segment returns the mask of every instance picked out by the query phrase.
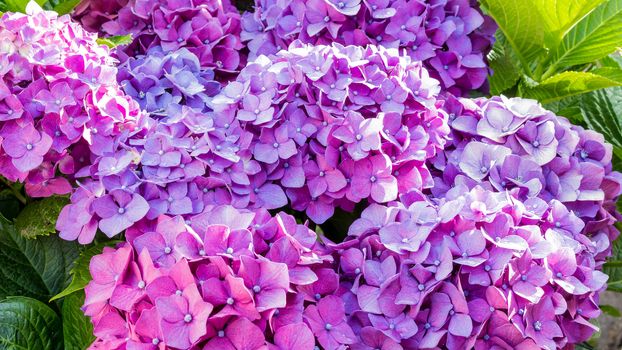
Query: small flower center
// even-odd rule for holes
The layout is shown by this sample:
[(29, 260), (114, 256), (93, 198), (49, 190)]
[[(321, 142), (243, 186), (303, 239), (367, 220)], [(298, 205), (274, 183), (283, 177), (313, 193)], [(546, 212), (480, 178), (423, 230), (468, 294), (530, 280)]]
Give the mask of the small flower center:
[(119, 207), (117, 211), (119, 215), (120, 214), (124, 214), (125, 212), (125, 208), (121, 207)]
[(33, 145), (30, 143), (29, 142), (26, 146), (27, 151), (28, 150), (32, 150), (33, 149)]
[(491, 266), (489, 265), (485, 265), (484, 268), (486, 272), (490, 271), (491, 270)]
[(417, 287), (419, 291), (421, 291), (425, 290), (425, 285), (420, 283), (419, 285), (418, 283), (418, 287)]
[(166, 254), (170, 254), (172, 250), (170, 247), (166, 246), (164, 249), (164, 253)]
[(533, 324), (533, 328), (537, 331), (541, 331), (542, 329), (542, 323), (539, 321), (535, 321)]
[(253, 288), (253, 290), (255, 293), (259, 293), (261, 291), (261, 287), (259, 285), (255, 285)]
[(324, 22), (328, 23), (330, 21), (330, 17), (329, 16), (325, 16), (324, 18)]
[(187, 313), (184, 317), (184, 322), (188, 323), (192, 321), (193, 318), (192, 315), (188, 314)]
[(480, 171), (483, 175), (484, 174), (488, 172), (488, 168), (484, 166), (483, 165), (480, 169)]
[(233, 248), (229, 247), (226, 249), (226, 253), (229, 254), (233, 254), (234, 251)]
[(328, 331), (330, 331), (332, 329), (332, 325), (330, 323), (326, 323), (325, 325), (325, 329)]
[(226, 300), (226, 303), (229, 305), (233, 305), (234, 303), (234, 299), (230, 297)]
[(139, 289), (141, 289), (145, 288), (146, 285), (144, 281), (140, 280), (142, 281), (139, 281), (137, 285)]
[(158, 345), (160, 341), (158, 338), (153, 338), (152, 340), (152, 344), (154, 345)]
[(218, 331), (218, 337), (222, 337), (221, 338), (225, 336), (225, 332), (223, 330), (219, 330), (221, 331)]

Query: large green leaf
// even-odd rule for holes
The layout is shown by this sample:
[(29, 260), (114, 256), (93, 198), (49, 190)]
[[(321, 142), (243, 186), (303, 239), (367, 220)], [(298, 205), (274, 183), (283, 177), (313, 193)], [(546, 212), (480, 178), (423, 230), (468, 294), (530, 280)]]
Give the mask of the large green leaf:
[(609, 0), (599, 6), (586, 16), (574, 27), (566, 34), (560, 44), (550, 57), (548, 71), (552, 73), (558, 68), (569, 67), (592, 62), (608, 55), (615, 51), (622, 43), (622, 0)]
[(61, 321), (55, 312), (46, 305), (37, 300), (25, 297), (11, 297), (0, 302), (0, 349), (29, 350), (58, 350), (63, 349)]
[(605, 0), (533, 0), (536, 8), (539, 12), (545, 28), (545, 39), (548, 45), (552, 47), (556, 47), (561, 39), (571, 27), (575, 25), (580, 20), (597, 6)]
[(55, 11), (60, 15), (68, 14), (69, 13), (79, 4), (81, 0), (52, 0), (50, 2), (52, 6), (54, 11)]
[(78, 293), (74, 293), (68, 296), (63, 300), (62, 315), (64, 342), (64, 350), (84, 350), (93, 342), (95, 338), (93, 335), (93, 327), (89, 319), (83, 313), (81, 306), (83, 305), (85, 296), (83, 291)]
[(0, 299), (14, 295), (23, 295), (46, 301), (65, 287), (69, 281), (69, 270), (72, 263), (78, 255), (77, 243), (64, 241), (56, 236), (42, 237), (35, 240), (30, 240), (22, 237), (6, 219), (0, 217), (0, 280)]
[(495, 95), (499, 94), (514, 86), (520, 77), (520, 73), (516, 64), (512, 50), (502, 32), (498, 31), (495, 35), (496, 38), (494, 46), (487, 56), (492, 72), (492, 74), (489, 79), (491, 93)]
[(97, 244), (90, 247), (81, 252), (75, 261), (70, 271), (71, 279), (71, 283), (61, 292), (51, 298), (50, 301), (56, 300), (67, 296), (75, 292), (82, 290), (88, 283), (91, 279), (89, 268), (90, 261), (92, 257), (101, 253), (104, 247), (114, 245), (120, 241), (110, 241)]
[(132, 36), (133, 35), (130, 34), (126, 35), (114, 36), (106, 37), (102, 37), (97, 39), (97, 43), (101, 45), (105, 45), (109, 47), (111, 49), (115, 48), (118, 46), (131, 44), (132, 40)]
[(508, 42), (514, 50), (524, 69), (529, 69), (530, 62), (543, 52), (544, 42), (544, 37), (543, 22), (536, 10), (535, 12), (533, 0), (481, 0), (480, 2), (486, 13), (493, 18), (507, 39)]
[(40, 236), (46, 236), (56, 232), (55, 225), (61, 210), (68, 202), (67, 197), (47, 197), (47, 198), (29, 203), (19, 214), (15, 220), (15, 229), (23, 236), (30, 239)]
[(609, 276), (608, 285), (608, 290), (618, 292), (622, 292), (622, 240), (618, 239), (613, 242), (612, 251), (612, 255), (604, 265), (603, 268), (603, 272)]
[(585, 122), (590, 129), (595, 130), (603, 134), (608, 142), (612, 143), (616, 147), (622, 147), (622, 87), (618, 87), (591, 92), (581, 97), (579, 105)]
[(522, 86), (522, 92), (523, 96), (537, 99), (542, 103), (549, 103), (569, 97), (589, 92), (600, 89), (622, 85), (622, 82), (617, 80), (615, 76), (607, 77), (590, 72), (583, 72), (567, 71), (551, 77), (532, 87)]

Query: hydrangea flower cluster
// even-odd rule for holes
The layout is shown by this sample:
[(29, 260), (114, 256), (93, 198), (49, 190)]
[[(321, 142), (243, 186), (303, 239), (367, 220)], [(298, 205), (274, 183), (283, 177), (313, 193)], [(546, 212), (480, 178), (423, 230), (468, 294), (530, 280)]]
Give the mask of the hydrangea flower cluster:
[(597, 328), (589, 321), (599, 315), (599, 292), (605, 289), (607, 276), (599, 271), (611, 249), (610, 242), (619, 235), (614, 226), (615, 201), (621, 192), (622, 175), (611, 171), (611, 147), (597, 134), (569, 124), (567, 120), (543, 109), (533, 100), (499, 98), (449, 100), (446, 105), (452, 120), (453, 141), (434, 161), (435, 186), (430, 194), (414, 191), (403, 194), (400, 201), (387, 206), (371, 204), (349, 229), (349, 240), (333, 246), (339, 266), (340, 294), (346, 305), (349, 324), (360, 337), (352, 348), (428, 349), (440, 346), (450, 349), (492, 349), (497, 348), (556, 349), (587, 340)]
[(5, 13), (0, 20), (0, 40), (2, 47), (0, 54), (0, 141), (0, 175), (12, 181), (25, 182), (27, 194), (35, 198), (71, 192), (71, 186), (67, 179), (90, 162), (91, 154), (100, 155), (113, 148), (116, 144), (142, 128), (143, 115), (136, 102), (124, 94), (115, 80), (116, 71), (106, 46), (96, 44), (96, 36), (85, 31), (66, 16), (58, 18), (56, 12), (44, 11), (32, 1), (27, 8), (28, 14)]
[(83, 1), (73, 16), (89, 30), (111, 36), (132, 34), (133, 43), (117, 53), (122, 61), (148, 52), (152, 47), (162, 47), (165, 52), (174, 52), (181, 48), (186, 48), (198, 57), (201, 67), (218, 69), (218, 78), (225, 79), (232, 72), (237, 70), (245, 62), (245, 58), (239, 54), (243, 46), (240, 39), (241, 25), (241, 18), (239, 13), (229, 0), (184, 0), (180, 1), (164, 0), (140, 0), (136, 1), (118, 0), (109, 1)]
[[(94, 160), (81, 187), (72, 197), (72, 203), (62, 211), (57, 225), (62, 237), (87, 243), (92, 240), (98, 227), (109, 236), (116, 235), (142, 219), (155, 220), (160, 215), (197, 215), (209, 204), (231, 204), (238, 208), (259, 208), (274, 209), (286, 206), (290, 197), (293, 209), (305, 212), (316, 224), (326, 221), (338, 206), (349, 209), (362, 200), (384, 203), (397, 199), (397, 192), (412, 188), (430, 188), (434, 183), (425, 161), (442, 149), (449, 133), (447, 114), (437, 109), (438, 82), (428, 76), (425, 69), (393, 51), (373, 47), (309, 46), (293, 44), (291, 50), (279, 53), (272, 61), (265, 57), (243, 69), (239, 77), (211, 101), (214, 112), (205, 112), (202, 95), (190, 95), (193, 90), (208, 89), (212, 82), (186, 69), (177, 73), (174, 62), (195, 62), (188, 51), (171, 53), (161, 60), (159, 54), (127, 62), (129, 75), (122, 69), (121, 76), (129, 94), (138, 96), (153, 113), (163, 108), (157, 101), (174, 99), (184, 103), (169, 103), (168, 113), (147, 131), (118, 145), (117, 149)], [(173, 66), (161, 79), (160, 67), (167, 64)], [(155, 79), (164, 83), (147, 88)], [(183, 84), (176, 83), (177, 75), (183, 79)], [(156, 74), (145, 74), (155, 68)], [(196, 100), (199, 107), (191, 107)]]
[(335, 332), (343, 328), (345, 334), (353, 336), (346, 322), (341, 299), (331, 295), (338, 287), (338, 275), (324, 266), (333, 259), (329, 254), (323, 254), (314, 232), (304, 225), (298, 224), (292, 216), (281, 213), (273, 217), (266, 211), (237, 210), (230, 206), (215, 206), (195, 218), (189, 226), (181, 217), (161, 217), (154, 226), (131, 232), (128, 236), (130, 244), (124, 243), (116, 249), (108, 248), (91, 260), (90, 269), (93, 278), (86, 288), (85, 314), (92, 317), (96, 339), (91, 349), (185, 349), (194, 348), (231, 350), (244, 349), (312, 350), (315, 342), (312, 330), (325, 326), (321, 318), (329, 315)]
[(256, 12), (243, 14), (243, 25), (242, 40), (247, 41), (250, 61), (262, 54), (272, 54), (288, 47), (291, 42), (297, 39), (316, 45), (337, 42), (342, 44), (364, 46), (370, 44), (391, 48), (396, 48), (416, 61), (422, 61), (432, 76), (440, 80), (444, 89), (458, 95), (484, 86), (488, 72), (485, 56), (492, 45), (495, 26), (493, 22), (481, 14), (476, 1), (468, 0), (365, 0), (287, 0), (283, 1), (267, 0), (255, 0)]
[[(447, 114), (437, 109), (438, 82), (430, 77), (420, 63), (411, 62), (408, 57), (400, 57), (397, 51), (371, 46), (365, 48), (335, 44), (331, 46), (312, 46), (294, 42), (289, 49), (269, 58), (262, 56), (242, 70), (236, 81), (225, 87), (222, 94), (215, 97), (213, 104), (215, 114), (253, 132), (254, 137), (247, 149), (247, 158), (237, 163), (240, 169), (258, 168), (263, 171), (246, 173), (251, 180), (250, 190), (257, 192), (257, 185), (271, 180), (285, 190), (293, 209), (305, 212), (315, 223), (322, 223), (332, 216), (334, 207), (349, 209), (362, 200), (385, 203), (396, 199), (399, 192), (407, 188), (423, 189), (434, 185), (425, 161), (443, 148), (449, 132)], [(234, 196), (244, 200), (244, 204), (259, 207), (269, 205), (250, 197), (247, 179), (232, 176), (225, 178)], [(279, 189), (281, 201), (268, 204), (275, 207), (286, 204), (285, 194)]]

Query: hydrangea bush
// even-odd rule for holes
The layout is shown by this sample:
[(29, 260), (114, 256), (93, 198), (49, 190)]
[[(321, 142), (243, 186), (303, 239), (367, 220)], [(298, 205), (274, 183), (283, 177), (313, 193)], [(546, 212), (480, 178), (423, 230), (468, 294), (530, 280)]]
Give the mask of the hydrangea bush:
[[(80, 25), (30, 2), (24, 14), (9, 12), (0, 17), (0, 71), (2, 75), (0, 110), (0, 175), (10, 191), (30, 208), (31, 197), (69, 196), (58, 216), (50, 219), (59, 235), (29, 240), (0, 216), (0, 273), (29, 266), (22, 274), (42, 277), (26, 287), (13, 276), (0, 291), (0, 322), (22, 332), (38, 332), (38, 337), (6, 337), (23, 348), (300, 350), (439, 349), (571, 349), (596, 334), (601, 292), (607, 288), (606, 259), (618, 253), (613, 242), (618, 236), (616, 203), (622, 191), (622, 174), (614, 170), (614, 157), (621, 152), (602, 135), (542, 106), (537, 100), (506, 96), (462, 97), (486, 88), (487, 58), (496, 25), (471, 1), (358, 1), (255, 1), (255, 12), (240, 15), (233, 3), (216, 0), (122, 0), (106, 2), (84, 1), (71, 14)], [(131, 42), (111, 50), (88, 29), (106, 35), (132, 35)], [(495, 15), (500, 24), (500, 41), (504, 46), (511, 28)], [(3, 299), (15, 284), (26, 297)], [(79, 253), (75, 243), (56, 240), (56, 236), (88, 246)], [(497, 49), (489, 57), (497, 61), (503, 53)], [(52, 308), (46, 304), (63, 298), (62, 304)], [(483, 1), (494, 16), (494, 3)], [(565, 112), (575, 108), (565, 99)], [(32, 292), (44, 287), (49, 295)], [(3, 256), (14, 258), (4, 267)], [(29, 199), (21, 196), (20, 181)]]

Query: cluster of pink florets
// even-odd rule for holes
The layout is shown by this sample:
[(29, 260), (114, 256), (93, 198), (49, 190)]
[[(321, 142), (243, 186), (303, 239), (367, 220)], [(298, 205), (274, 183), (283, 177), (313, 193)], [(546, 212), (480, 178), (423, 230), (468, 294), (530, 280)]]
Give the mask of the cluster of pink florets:
[(29, 14), (5, 13), (0, 22), (0, 74), (3, 78), (0, 82), (0, 137), (2, 148), (0, 152), (0, 174), (9, 180), (25, 182), (27, 194), (34, 197), (43, 197), (55, 194), (68, 194), (72, 188), (66, 178), (72, 178), (76, 172), (89, 163), (91, 154), (102, 154), (141, 127), (143, 115), (136, 102), (126, 96), (115, 81), (116, 69), (107, 47), (97, 44), (95, 35), (85, 31), (66, 16), (58, 18), (55, 13), (42, 11), (34, 5), (29, 5)]

